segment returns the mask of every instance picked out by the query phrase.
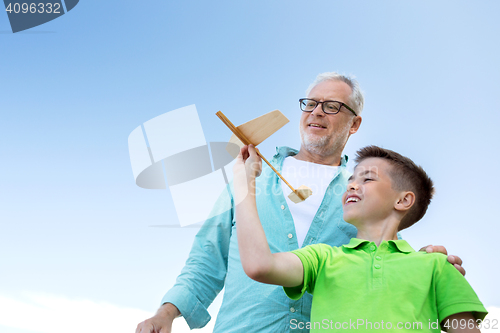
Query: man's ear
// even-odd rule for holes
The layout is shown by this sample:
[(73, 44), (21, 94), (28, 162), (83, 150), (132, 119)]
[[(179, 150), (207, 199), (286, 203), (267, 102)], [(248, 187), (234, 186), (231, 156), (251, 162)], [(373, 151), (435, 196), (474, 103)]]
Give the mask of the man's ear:
[(415, 195), (413, 192), (409, 191), (404, 191), (406, 192), (402, 192), (402, 193), (398, 200), (395, 204), (395, 209), (402, 212), (407, 211), (412, 207), (415, 201)]
[(353, 134), (357, 132), (361, 124), (362, 120), (361, 116), (355, 116), (353, 122), (349, 131), (349, 134)]

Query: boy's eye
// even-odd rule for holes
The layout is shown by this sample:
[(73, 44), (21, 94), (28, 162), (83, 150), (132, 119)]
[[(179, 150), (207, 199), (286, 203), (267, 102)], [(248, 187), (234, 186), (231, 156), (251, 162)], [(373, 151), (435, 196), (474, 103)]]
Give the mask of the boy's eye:
[(367, 181), (371, 181), (374, 179), (369, 178), (365, 178), (365, 182)]

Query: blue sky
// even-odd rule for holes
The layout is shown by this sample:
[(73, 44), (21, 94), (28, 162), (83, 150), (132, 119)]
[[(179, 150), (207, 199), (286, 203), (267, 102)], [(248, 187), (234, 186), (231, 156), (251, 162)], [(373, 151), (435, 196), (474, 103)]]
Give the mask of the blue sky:
[[(494, 169), (500, 161), (497, 155), (499, 114), (499, 3), (495, 1), (311, 1), (195, 2), (150, 1), (146, 3), (127, 1), (82, 1), (70, 12), (53, 21), (24, 32), (11, 34), (7, 14), (0, 14), (0, 89), (2, 97), (0, 155), (0, 228), (0, 307), (11, 311), (0, 322), (0, 331), (17, 333), (58, 332), (55, 325), (46, 329), (15, 318), (16, 311), (58, 311), (75, 308), (64, 316), (70, 320), (76, 311), (109, 311), (109, 318), (120, 318), (127, 312), (131, 327), (155, 311), (163, 294), (172, 286), (187, 257), (196, 228), (151, 228), (157, 224), (176, 224), (176, 217), (169, 190), (146, 190), (135, 186), (126, 141), (133, 129), (160, 114), (195, 103), (207, 142), (228, 140), (230, 133), (214, 114), (221, 109), (236, 125), (278, 108), (291, 122), (261, 145), (264, 156), (271, 157), (277, 145), (299, 147), (298, 120), (300, 116), (298, 101), (318, 73), (331, 70), (356, 75), (365, 93), (366, 102), (360, 131), (351, 137), (345, 152), (353, 158), (356, 149), (372, 143), (401, 152), (422, 165), (435, 181), (437, 192), (425, 218), (402, 235), (416, 248), (432, 243), (445, 245), (451, 253), (462, 256), (469, 281), (487, 307), (500, 307), (499, 272), (496, 245), (499, 229), (494, 192), (500, 185)], [(189, 118), (182, 125), (189, 131)]]

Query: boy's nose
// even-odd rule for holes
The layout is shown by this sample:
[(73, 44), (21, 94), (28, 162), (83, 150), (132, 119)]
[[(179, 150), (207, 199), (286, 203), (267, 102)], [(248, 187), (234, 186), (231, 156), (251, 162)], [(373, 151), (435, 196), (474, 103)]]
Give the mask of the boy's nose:
[(354, 183), (349, 183), (347, 188), (349, 189), (347, 190), (354, 190), (354, 191), (358, 190), (358, 185)]

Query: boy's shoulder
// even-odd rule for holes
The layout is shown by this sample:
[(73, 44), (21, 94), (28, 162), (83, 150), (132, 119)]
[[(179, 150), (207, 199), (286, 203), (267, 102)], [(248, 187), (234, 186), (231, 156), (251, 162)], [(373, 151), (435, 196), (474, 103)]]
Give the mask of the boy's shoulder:
[(318, 259), (322, 258), (322, 259), (337, 257), (342, 254), (343, 254), (342, 247), (332, 246), (328, 244), (320, 243), (315, 244), (311, 244), (299, 249), (290, 252), (295, 254), (301, 258), (304, 257), (310, 257), (312, 256)]
[(322, 243), (317, 243), (315, 244), (311, 244), (299, 249), (292, 251), (293, 252), (313, 252), (330, 253), (339, 252), (341, 251), (341, 247), (336, 246), (332, 246), (328, 244)]
[[(361, 252), (371, 252), (376, 250), (376, 246), (367, 240), (352, 238), (350, 243), (339, 246), (332, 246), (328, 244), (320, 243), (308, 245), (300, 249), (291, 252), (297, 252), (313, 254), (314, 253), (321, 256), (330, 255), (336, 256), (341, 255), (349, 256), (358, 254), (364, 247), (366, 251)], [(429, 253), (422, 251), (415, 251), (406, 241), (400, 240), (395, 241), (390, 241), (399, 249), (388, 254), (399, 254), (401, 260), (413, 260), (419, 262), (434, 263), (438, 266), (445, 264), (447, 262), (447, 256), (439, 252)]]
[(439, 275), (443, 270), (447, 271), (451, 268), (456, 271), (452, 264), (448, 263), (447, 256), (441, 253), (428, 253), (424, 251), (413, 251), (415, 252), (403, 253), (394, 260), (404, 267), (411, 271), (415, 270), (415, 274), (418, 274), (426, 272), (432, 272)]
[(440, 263), (448, 261), (447, 260), (447, 256), (443, 254), (438, 252), (428, 253), (425, 251), (415, 251), (413, 252), (405, 253), (408, 257), (409, 258), (413, 258), (411, 257), (417, 258), (421, 258), (422, 260), (440, 262)]

